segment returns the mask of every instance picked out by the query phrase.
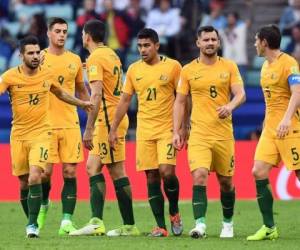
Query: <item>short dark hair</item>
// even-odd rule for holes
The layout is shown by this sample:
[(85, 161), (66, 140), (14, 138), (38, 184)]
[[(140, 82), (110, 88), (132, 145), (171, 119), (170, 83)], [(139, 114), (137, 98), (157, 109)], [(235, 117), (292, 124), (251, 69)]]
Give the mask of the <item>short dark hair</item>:
[(267, 25), (260, 28), (257, 33), (257, 36), (261, 41), (265, 39), (267, 41), (269, 49), (279, 49), (280, 47), (281, 39), (281, 35), (280, 30), (277, 25), (273, 24), (269, 24), (271, 25)]
[(212, 26), (202, 26), (198, 28), (197, 32), (197, 36), (200, 37), (203, 32), (216, 32), (216, 33), (219, 39), (219, 34), (217, 29)]
[(106, 29), (105, 25), (102, 21), (94, 19), (92, 20), (90, 20), (85, 23), (83, 29), (86, 34), (89, 34), (94, 42), (104, 42), (105, 37), (106, 33)]
[(235, 11), (232, 11), (228, 12), (226, 16), (229, 17), (227, 16), (231, 15), (237, 20), (240, 18), (239, 13)]
[(157, 32), (154, 30), (150, 28), (144, 28), (138, 32), (137, 38), (140, 39), (150, 39), (153, 43), (157, 43), (159, 42), (159, 38)]
[(62, 18), (58, 17), (54, 17), (50, 19), (48, 23), (48, 29), (51, 30), (55, 24), (66, 24), (68, 27), (68, 24), (66, 20)]
[(39, 45), (39, 41), (37, 37), (33, 35), (29, 35), (20, 40), (19, 45), (21, 55), (22, 54), (24, 54), (25, 50), (25, 46), (28, 45)]

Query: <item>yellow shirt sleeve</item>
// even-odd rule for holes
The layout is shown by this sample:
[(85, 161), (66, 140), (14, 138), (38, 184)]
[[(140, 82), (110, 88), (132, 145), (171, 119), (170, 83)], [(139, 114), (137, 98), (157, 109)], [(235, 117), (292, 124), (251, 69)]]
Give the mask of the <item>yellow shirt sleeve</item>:
[(289, 58), (289, 60), (286, 60), (285, 65), (284, 63), (285, 67), (285, 72), (284, 70), (285, 75), (285, 79), (286, 79), (291, 75), (295, 74), (298, 75), (299, 73), (299, 66), (297, 62), (294, 58)]
[(237, 66), (236, 63), (232, 62), (231, 64), (230, 71), (231, 76), (230, 83), (231, 85), (240, 84), (238, 85), (243, 85), (243, 81)]
[(174, 77), (173, 81), (174, 85), (174, 89), (176, 89), (178, 87), (178, 83), (180, 79), (180, 75), (182, 68), (180, 64), (180, 63), (177, 62), (175, 65), (174, 69), (173, 70), (173, 77)]
[(135, 91), (132, 80), (132, 78), (131, 74), (132, 70), (130, 70), (130, 67), (127, 72), (125, 81), (123, 87), (122, 92), (129, 94), (129, 95), (133, 95)]
[(9, 87), (9, 83), (5, 80), (6, 78), (4, 74), (1, 76), (0, 77), (0, 95), (4, 93), (8, 88)]
[(87, 68), (88, 78), (89, 82), (96, 81), (103, 81), (103, 68), (98, 57), (92, 55), (88, 58), (87, 63)]
[(180, 77), (177, 88), (177, 93), (183, 94), (184, 95), (188, 95), (189, 91), (190, 91), (190, 87), (187, 74), (187, 70), (183, 69), (181, 71)]

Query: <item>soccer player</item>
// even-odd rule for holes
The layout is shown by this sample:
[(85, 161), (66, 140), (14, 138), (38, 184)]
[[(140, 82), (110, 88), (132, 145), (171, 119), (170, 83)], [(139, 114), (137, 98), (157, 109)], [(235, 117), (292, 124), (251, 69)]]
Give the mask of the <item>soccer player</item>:
[(220, 185), (221, 199), (223, 211), (223, 219), (220, 237), (225, 238), (229, 238), (234, 236), (232, 219), (234, 211), (235, 195), (235, 191), (232, 179), (234, 172), (234, 141), (232, 123), (232, 111), (245, 101), (245, 93), (242, 80), (236, 64), (232, 61), (218, 56), (217, 53), (220, 47), (220, 40), (218, 32), (213, 26), (203, 26), (198, 30), (196, 43), (200, 51), (199, 57), (188, 64), (182, 70), (180, 80), (178, 85), (173, 118), (174, 127), (173, 144), (175, 148), (180, 149), (184, 142), (179, 132), (184, 116), (184, 110), (189, 92), (192, 100), (191, 127), (190, 136), (188, 142), (188, 159), (193, 181), (193, 196), (192, 201), (195, 223), (195, 227), (190, 232), (190, 236), (194, 238), (201, 238), (206, 236), (206, 226), (205, 219), (207, 207), (207, 196), (206, 189), (209, 173), (215, 171)]
[(300, 106), (300, 82), (299, 67), (297, 61), (290, 56), (280, 51), (281, 34), (279, 28), (275, 25), (268, 25), (263, 27), (257, 31), (255, 45), (258, 56), (262, 56), (266, 59), (261, 70), (261, 84), (266, 105), (266, 110), (262, 134), (256, 148), (254, 166), (252, 171), (256, 184), (257, 200), (263, 219), (263, 226), (253, 235), (246, 238), (250, 241), (268, 239), (272, 240), (278, 238), (278, 232), (274, 222), (273, 213), (273, 199), (271, 189), (269, 182), (269, 174), (273, 167), (278, 165), (282, 159), (287, 169), (294, 170), (298, 179), (300, 179), (300, 122), (299, 111), (297, 110)]
[(97, 20), (91, 20), (84, 24), (82, 39), (83, 39), (83, 46), (91, 53), (86, 62), (87, 74), (91, 90), (91, 102), (95, 105), (95, 109), (89, 113), (83, 139), (85, 147), (90, 150), (89, 156), (87, 162), (87, 172), (89, 176), (90, 188), (90, 202), (92, 213), (92, 217), (87, 225), (80, 229), (70, 234), (73, 235), (100, 235), (105, 234), (105, 227), (103, 221), (103, 209), (105, 197), (105, 179), (101, 172), (104, 164), (106, 165), (114, 185), (121, 215), (123, 220), (123, 225), (116, 229), (107, 232), (107, 236), (133, 236), (141, 234), (136, 226), (133, 213), (131, 189), (130, 183), (125, 171), (124, 163), (125, 157), (125, 137), (128, 126), (128, 119), (127, 115), (122, 121), (118, 134), (120, 141), (114, 152), (109, 146), (108, 141), (108, 135), (113, 117), (120, 98), (122, 83), (122, 69), (120, 60), (113, 50), (104, 45), (104, 41), (106, 32), (105, 24)]
[[(38, 222), (40, 230), (44, 226), (49, 204), (50, 181), (53, 167), (53, 163), (57, 163), (62, 162), (62, 172), (64, 181), (64, 185), (61, 193), (63, 217), (59, 231), (59, 235), (65, 235), (75, 230), (71, 218), (75, 209), (76, 199), (76, 167), (77, 163), (83, 160), (83, 155), (81, 134), (79, 121), (76, 107), (70, 105), (61, 101), (54, 95), (50, 93), (50, 107), (49, 112), (52, 132), (48, 163), (46, 167), (42, 182), (43, 194), (42, 204), (38, 218)], [(73, 96), (77, 93), (78, 97), (83, 100), (89, 100), (89, 95), (87, 90), (84, 85), (82, 65), (80, 57), (71, 52), (66, 50), (64, 47), (67, 37), (68, 25), (64, 19), (58, 18), (52, 18), (49, 23), (48, 28), (49, 47), (43, 51), (45, 66), (49, 67), (57, 84), (68, 93)]]
[(148, 199), (157, 224), (150, 235), (157, 237), (163, 237), (168, 236), (164, 214), (164, 198), (161, 188), (161, 178), (163, 181), (165, 193), (169, 201), (169, 211), (171, 223), (171, 229), (174, 235), (181, 235), (183, 228), (178, 208), (179, 188), (179, 183), (175, 174), (176, 154), (174, 147), (172, 145), (172, 115), (173, 105), (175, 98), (175, 92), (181, 69), (181, 65), (177, 61), (158, 54), (159, 44), (159, 39), (156, 31), (149, 29), (142, 29), (138, 34), (138, 49), (142, 59), (132, 64), (128, 70), (122, 96), (117, 108), (114, 120), (110, 130), (109, 139), (111, 147), (116, 148), (119, 142), (117, 131), (120, 126), (120, 122), (127, 112), (133, 94), (137, 93), (138, 104), (136, 153), (137, 157), (136, 162), (137, 171), (145, 171), (147, 180), (148, 194)]
[(22, 64), (7, 71), (0, 77), (0, 95), (7, 90), (9, 92), (13, 115), (10, 145), (11, 143), (12, 170), (13, 174), (19, 178), (21, 195), (21, 203), (28, 220), (26, 228), (27, 237), (38, 237), (39, 233), (37, 222), (37, 218), (40, 208), (42, 195), (41, 178), (42, 172), (45, 168), (49, 155), (49, 148), (51, 132), (48, 114), (49, 107), (50, 91), (60, 99), (70, 104), (80, 106), (85, 109), (90, 110), (93, 106), (88, 102), (82, 101), (66, 93), (53, 81), (51, 72), (45, 67), (40, 67), (40, 51), (39, 42), (37, 38), (33, 36), (29, 36), (20, 41), (20, 54), (23, 62)]

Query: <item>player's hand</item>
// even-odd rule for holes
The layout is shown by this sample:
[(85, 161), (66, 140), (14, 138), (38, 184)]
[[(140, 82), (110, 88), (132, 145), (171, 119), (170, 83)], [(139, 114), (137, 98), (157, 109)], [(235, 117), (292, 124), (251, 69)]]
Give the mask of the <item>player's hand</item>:
[(188, 144), (187, 143), (187, 142), (189, 138), (190, 129), (187, 127), (183, 128), (182, 127), (179, 131), (179, 134), (181, 138), (183, 145), (183, 146)]
[(93, 129), (89, 128), (86, 128), (83, 135), (83, 143), (85, 148), (89, 150), (89, 151), (93, 149), (94, 145), (93, 144)]
[(115, 149), (115, 147), (118, 142), (118, 136), (116, 131), (112, 131), (112, 129), (109, 133), (108, 141), (110, 146), (114, 151)]
[(94, 104), (93, 104), (89, 101), (82, 101), (81, 108), (82, 108), (87, 112), (89, 112), (93, 110), (94, 106)]
[(176, 150), (180, 150), (182, 149), (184, 145), (184, 141), (183, 141), (181, 136), (179, 132), (177, 133), (173, 133), (173, 137), (172, 142), (173, 145)]
[(232, 110), (233, 110), (231, 106), (228, 104), (226, 105), (224, 105), (217, 108), (216, 110), (218, 113), (218, 115), (220, 119), (224, 119), (228, 117), (232, 114)]
[(281, 139), (285, 137), (287, 135), (288, 135), (291, 124), (291, 120), (282, 119), (282, 120), (279, 124), (276, 130), (277, 132), (277, 137)]

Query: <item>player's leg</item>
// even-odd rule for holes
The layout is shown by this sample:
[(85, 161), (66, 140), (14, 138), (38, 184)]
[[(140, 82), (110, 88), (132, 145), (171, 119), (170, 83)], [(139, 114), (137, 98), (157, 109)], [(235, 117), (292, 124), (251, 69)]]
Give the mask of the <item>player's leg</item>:
[(47, 216), (48, 211), (50, 202), (49, 197), (50, 192), (51, 188), (51, 179), (53, 168), (53, 164), (49, 163), (50, 164), (47, 164), (43, 173), (42, 174), (42, 199), (41, 206), (38, 217), (38, 223), (39, 229), (42, 229), (44, 227)]
[(41, 206), (40, 211), (38, 217), (38, 221), (39, 229), (41, 229), (44, 227), (46, 220), (50, 202), (49, 200), (49, 196), (51, 188), (51, 178), (53, 171), (53, 164), (55, 163), (59, 163), (60, 161), (58, 147), (59, 149), (59, 140), (60, 130), (58, 129), (54, 129), (51, 131), (50, 142), (50, 148), (48, 154), (47, 164), (42, 175), (42, 190), (43, 194)]
[(62, 163), (62, 172), (64, 183), (61, 193), (62, 209), (62, 218), (61, 225), (59, 231), (59, 235), (63, 235), (68, 234), (76, 230), (72, 222), (72, 217), (75, 209), (77, 197), (77, 189), (76, 176), (77, 164), (83, 160), (83, 156), (82, 141), (81, 134), (79, 129), (57, 129), (58, 137), (58, 150), (59, 158)]
[(28, 218), (28, 202), (27, 204), (29, 191), (28, 183), (28, 179), (29, 175), (27, 174), (24, 175), (18, 176), (19, 181), (20, 185), (20, 202), (22, 206), (24, 212), (27, 218)]
[(222, 207), (223, 213), (223, 217), (222, 228), (220, 236), (222, 238), (231, 238), (234, 236), (233, 225), (233, 219), (235, 200), (235, 189), (233, 185), (232, 178), (231, 176), (223, 176), (219, 174), (217, 174), (218, 181), (220, 185), (220, 191), (221, 195), (220, 196)]
[(76, 230), (72, 222), (72, 218), (75, 208), (77, 197), (76, 169), (77, 165), (76, 163), (63, 163), (63, 177), (64, 183), (63, 188), (61, 194), (62, 207), (62, 211), (63, 215), (60, 228), (59, 231), (59, 235), (65, 235), (70, 233), (71, 232)]
[(37, 237), (39, 233), (37, 219), (39, 212), (42, 200), (42, 173), (46, 166), (48, 158), (50, 138), (46, 136), (37, 139), (37, 140), (28, 143), (29, 153), (28, 161), (29, 163), (29, 176), (28, 180), (29, 188), (28, 204), (29, 214), (29, 220), (28, 225), (26, 229), (28, 237)]
[(235, 199), (235, 189), (232, 181), (232, 177), (234, 174), (234, 140), (227, 140), (225, 141), (215, 141), (213, 147), (212, 168), (216, 173), (217, 177), (220, 187), (220, 197), (222, 206), (223, 214), (222, 229), (220, 235), (221, 238), (230, 238), (234, 236), (233, 225), (233, 219)]
[(168, 232), (167, 232), (164, 214), (164, 199), (163, 194), (161, 188), (161, 179), (160, 174), (158, 169), (154, 169), (150, 170), (145, 171), (147, 182), (148, 195), (148, 199), (151, 209), (156, 221), (157, 225), (157, 227), (153, 229), (151, 235), (155, 237), (161, 237), (168, 236)]
[(150, 235), (153, 236), (167, 236), (168, 234), (166, 227), (164, 215), (164, 199), (161, 188), (161, 179), (158, 168), (157, 142), (154, 140), (136, 140), (136, 165), (137, 171), (144, 171), (146, 175), (147, 185), (148, 200), (157, 225), (152, 231)]
[(180, 217), (178, 204), (179, 196), (179, 182), (175, 172), (176, 158), (176, 152), (172, 144), (172, 133), (162, 136), (162, 139), (158, 140), (157, 145), (157, 151), (160, 175), (163, 182), (164, 191), (168, 199), (169, 203), (169, 211), (171, 226), (171, 230), (174, 236), (178, 236), (182, 234), (183, 228), (182, 222)]
[(192, 171), (193, 187), (192, 199), (193, 213), (195, 221), (195, 228), (190, 231), (190, 236), (193, 238), (199, 238), (206, 237), (206, 223), (205, 218), (206, 220), (207, 202), (207, 193), (206, 189), (208, 178), (208, 169), (205, 167), (200, 167)]
[(30, 166), (28, 181), (29, 188), (28, 203), (28, 223), (26, 229), (27, 237), (31, 238), (34, 237), (38, 237), (39, 233), (37, 219), (39, 212), (41, 204), (42, 198), (42, 191), (41, 180), (42, 168), (38, 166)]
[(27, 203), (29, 190), (28, 183), (29, 170), (28, 159), (28, 150), (27, 143), (23, 141), (13, 140), (12, 139), (10, 143), (11, 155), (13, 169), (12, 167), (12, 173), (13, 175), (18, 177), (20, 185), (20, 202), (22, 206), (22, 208), (27, 218), (28, 216), (28, 205)]
[(257, 200), (261, 214), (262, 214), (263, 220), (264, 225), (253, 235), (247, 237), (247, 240), (254, 240), (274, 239), (278, 237), (277, 229), (276, 229), (273, 216), (273, 198), (271, 188), (269, 181), (269, 173), (274, 165), (261, 161), (255, 161), (254, 166), (252, 172), (255, 179), (256, 184)]
[(178, 236), (182, 234), (183, 230), (183, 226), (180, 214), (179, 213), (178, 201), (179, 199), (179, 182), (175, 172), (175, 167), (174, 165), (166, 164), (160, 164), (159, 166), (159, 170), (161, 178), (163, 182), (164, 191), (168, 199), (169, 203), (169, 211), (171, 226), (171, 230), (173, 234), (173, 235)]
[(124, 165), (124, 161), (119, 161), (119, 162), (107, 164), (108, 170), (113, 182), (118, 203), (120, 212), (123, 220), (123, 225), (119, 228), (112, 230), (107, 233), (108, 236), (136, 236), (140, 234), (140, 233), (136, 226), (135, 227), (135, 222), (133, 213), (132, 200), (132, 194), (129, 179), (126, 175)]
[(256, 185), (256, 193), (258, 205), (263, 218), (264, 225), (253, 235), (247, 237), (247, 240), (255, 240), (274, 239), (278, 237), (278, 233), (274, 223), (273, 212), (273, 198), (271, 188), (269, 181), (269, 174), (273, 166), (278, 164), (280, 160), (280, 156), (276, 145), (274, 140), (262, 137), (261, 137), (256, 149), (254, 166), (252, 170)]
[(206, 224), (207, 198), (207, 184), (209, 171), (211, 164), (212, 159), (211, 146), (211, 142), (207, 141), (191, 140), (194, 138), (190, 138), (189, 142), (188, 153), (188, 157), (190, 170), (192, 175), (193, 185), (192, 201), (194, 220), (195, 218), (195, 226), (189, 233), (191, 237), (196, 238), (201, 238), (206, 237)]
[[(92, 217), (86, 226), (83, 227), (68, 234), (73, 236), (86, 235), (105, 235), (105, 227), (103, 221), (103, 210), (106, 192), (106, 188), (104, 176), (101, 172), (102, 168), (100, 154), (95, 154), (91, 150), (87, 160), (87, 173), (89, 177), (90, 189), (90, 202)], [(96, 145), (98, 144), (93, 144)]]

